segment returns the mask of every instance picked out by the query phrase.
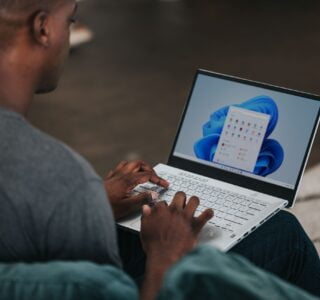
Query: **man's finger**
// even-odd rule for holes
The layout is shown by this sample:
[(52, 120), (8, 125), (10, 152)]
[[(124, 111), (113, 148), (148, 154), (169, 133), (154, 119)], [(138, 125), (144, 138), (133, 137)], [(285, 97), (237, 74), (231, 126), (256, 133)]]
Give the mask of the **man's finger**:
[[(127, 182), (128, 186), (133, 189), (134, 188), (139, 184), (145, 183), (149, 181), (153, 183), (159, 184), (159, 176), (157, 180), (157, 178), (155, 178), (153, 173), (149, 171), (146, 171), (142, 172), (127, 174)], [(164, 182), (160, 183), (164, 186), (166, 186), (166, 183)]]
[(137, 185), (145, 183), (151, 180), (152, 173), (148, 171), (144, 171), (146, 172), (142, 172), (127, 174), (126, 177), (126, 183), (129, 189), (132, 189), (136, 187)]
[(169, 204), (165, 201), (164, 200), (156, 202), (154, 206), (155, 208), (160, 207), (167, 207), (168, 205)]
[(150, 165), (145, 162), (141, 160), (135, 160), (137, 161), (130, 162), (126, 165), (125, 170), (126, 173), (148, 172), (150, 172), (151, 175), (149, 180), (153, 183), (164, 187), (167, 188), (169, 185), (169, 183), (164, 179), (158, 176), (155, 171)]
[(114, 174), (114, 171), (109, 171), (106, 177), (107, 179), (111, 178)]
[(153, 174), (151, 178), (150, 179), (151, 182), (164, 187), (167, 188), (169, 186), (169, 182), (168, 181), (164, 179), (159, 176), (158, 175), (151, 165), (147, 164), (148, 163), (143, 162), (141, 166), (141, 170), (144, 171), (149, 171)]
[(123, 161), (121, 162), (117, 165), (117, 166), (114, 171), (114, 173), (122, 171), (122, 170), (128, 163), (128, 161)]
[(194, 226), (193, 226), (196, 233), (200, 232), (200, 231), (203, 227), (214, 215), (214, 213), (212, 209), (206, 209), (206, 210), (202, 212), (199, 216), (194, 219)]
[(145, 162), (141, 160), (135, 160), (137, 161), (133, 161), (132, 164), (131, 172), (136, 173), (134, 172), (145, 171), (151, 171), (149, 172), (153, 171), (153, 169), (150, 165)]
[(174, 197), (169, 207), (174, 210), (183, 210), (185, 206), (186, 200), (186, 194), (183, 192), (177, 192)]
[(169, 186), (169, 182), (162, 178), (158, 176), (154, 169), (148, 164), (141, 160), (138, 160), (127, 164), (125, 168), (125, 172), (129, 173), (146, 172), (150, 172), (151, 176), (150, 175), (149, 181), (153, 183), (166, 188)]
[(157, 181), (159, 180), (154, 179), (153, 174), (152, 172), (148, 171), (143, 171), (145, 172), (130, 173), (125, 175), (124, 180), (126, 181), (124, 181), (127, 187), (127, 192), (129, 192), (134, 189), (137, 185), (145, 183), (149, 181), (152, 182)]
[(131, 197), (127, 198), (126, 201), (130, 201), (130, 202), (141, 206), (145, 204), (149, 204), (152, 203), (153, 200), (151, 194), (147, 192), (143, 193), (141, 193)]
[(122, 182), (123, 182), (126, 193), (130, 193), (137, 185), (145, 183), (149, 181), (151, 175), (147, 172), (141, 172), (139, 173), (131, 174), (127, 174), (122, 177)]
[(141, 206), (148, 204), (150, 201), (150, 195), (147, 193), (143, 193), (130, 197), (129, 197), (123, 200), (123, 204), (126, 208), (126, 215), (137, 211), (143, 207)]
[(139, 172), (140, 173), (149, 173), (150, 175), (148, 179), (148, 181), (149, 181), (160, 186), (162, 186), (166, 188), (169, 186), (169, 183), (164, 179), (158, 176), (152, 167), (148, 164), (141, 160), (135, 160), (137, 161), (128, 162), (125, 164), (121, 171), (124, 174), (128, 174), (133, 173), (135, 174)]
[(160, 186), (165, 187), (163, 188), (168, 188), (169, 186), (169, 182), (166, 180), (158, 176), (154, 170), (149, 171), (151, 172), (150, 182), (151, 182)]
[(146, 217), (150, 216), (152, 209), (149, 205), (143, 205), (142, 210), (142, 217)]
[(134, 173), (139, 172), (141, 170), (141, 166), (145, 163), (141, 160), (137, 160), (129, 162), (125, 165), (125, 166), (122, 171), (125, 173), (123, 174)]
[(193, 217), (196, 210), (200, 203), (200, 201), (198, 197), (194, 196), (192, 196), (188, 201), (185, 208), (185, 213), (187, 218), (190, 219)]

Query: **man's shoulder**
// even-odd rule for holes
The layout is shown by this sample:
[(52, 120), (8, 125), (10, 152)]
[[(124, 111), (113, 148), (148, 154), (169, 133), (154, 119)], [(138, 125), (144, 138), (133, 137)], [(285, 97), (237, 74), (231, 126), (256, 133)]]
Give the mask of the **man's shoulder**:
[(7, 116), (0, 115), (0, 138), (2, 142), (0, 145), (0, 159), (2, 167), (0, 169), (6, 169), (6, 174), (29, 174), (29, 176), (34, 177), (50, 180), (52, 179), (56, 182), (60, 180), (66, 180), (70, 183), (92, 180), (101, 180), (88, 162), (73, 150), (62, 142), (36, 128), (22, 117), (8, 114)]

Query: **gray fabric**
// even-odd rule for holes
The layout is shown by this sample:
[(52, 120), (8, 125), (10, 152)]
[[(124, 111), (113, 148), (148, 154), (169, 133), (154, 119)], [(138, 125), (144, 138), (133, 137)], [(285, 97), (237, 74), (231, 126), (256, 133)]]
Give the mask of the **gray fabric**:
[(58, 260), (89, 260), (101, 263), (109, 263), (120, 266), (113, 213), (106, 195), (102, 179), (98, 176), (86, 161), (65, 145), (36, 129), (21, 116), (13, 112), (0, 108), (0, 255), (0, 261), (33, 261)]

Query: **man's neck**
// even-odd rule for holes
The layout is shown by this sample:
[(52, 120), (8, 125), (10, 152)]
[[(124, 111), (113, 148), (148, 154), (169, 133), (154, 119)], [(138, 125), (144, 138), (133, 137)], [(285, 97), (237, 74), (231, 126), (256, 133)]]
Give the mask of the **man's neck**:
[(23, 64), (19, 64), (19, 61), (21, 61), (21, 56), (17, 53), (12, 52), (3, 54), (0, 60), (0, 106), (14, 111), (22, 115), (26, 115), (31, 104), (34, 94), (34, 84), (35, 80), (34, 79), (32, 67), (28, 65), (27, 61), (28, 57), (24, 59)]

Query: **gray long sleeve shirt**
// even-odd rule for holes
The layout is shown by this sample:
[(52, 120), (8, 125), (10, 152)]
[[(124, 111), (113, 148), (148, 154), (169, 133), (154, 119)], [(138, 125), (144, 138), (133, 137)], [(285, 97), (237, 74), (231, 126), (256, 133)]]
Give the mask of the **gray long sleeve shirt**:
[(103, 181), (85, 160), (65, 145), (35, 128), (17, 113), (0, 108), (0, 261), (35, 261), (58, 260), (88, 260), (100, 263), (110, 263), (117, 266), (121, 265), (117, 244), (114, 217), (105, 191)]

